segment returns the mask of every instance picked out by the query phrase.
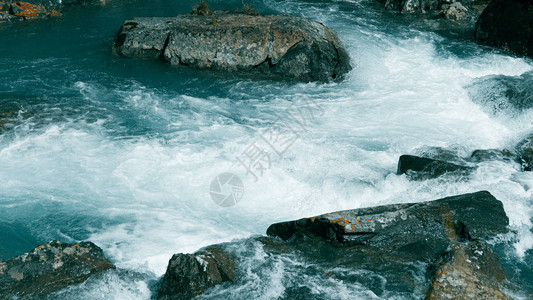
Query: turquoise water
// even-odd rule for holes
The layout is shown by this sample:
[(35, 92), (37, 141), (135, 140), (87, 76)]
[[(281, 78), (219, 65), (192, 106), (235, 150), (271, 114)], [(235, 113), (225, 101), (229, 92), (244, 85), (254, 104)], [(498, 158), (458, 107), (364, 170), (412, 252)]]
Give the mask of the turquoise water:
[[(527, 97), (532, 81), (533, 61), (475, 45), (462, 37), (444, 36), (408, 25), (400, 18), (388, 14), (370, 1), (254, 1), (255, 8), (264, 13), (290, 13), (317, 20), (336, 30), (351, 56), (354, 69), (341, 84), (285, 83), (172, 67), (160, 62), (129, 59), (113, 56), (111, 49), (116, 32), (124, 20), (136, 16), (171, 16), (189, 12), (195, 1), (109, 1), (106, 6), (67, 7), (62, 18), (0, 25), (0, 214), (0, 259), (21, 254), (50, 239), (67, 241), (90, 240), (100, 246), (119, 269), (61, 293), (61, 298), (120, 299), (149, 299), (156, 280), (164, 273), (169, 258), (176, 252), (192, 252), (203, 246), (263, 234), (270, 223), (338, 210), (394, 203), (424, 201), (461, 193), (488, 190), (504, 203), (514, 233), (494, 241), (505, 262), (507, 274), (524, 292), (533, 290), (532, 250), (533, 174), (520, 172), (515, 163), (483, 162), (471, 180), (444, 178), (414, 183), (395, 174), (398, 155), (423, 152), (429, 147), (445, 147), (465, 157), (474, 149), (511, 147), (533, 129), (533, 111), (527, 107), (508, 107), (514, 96)], [(298, 281), (298, 262), (289, 259), (272, 262), (264, 258), (255, 244), (243, 253), (251, 267), (247, 274), (252, 285), (235, 287), (227, 292), (234, 298), (263, 297), (267, 299), (283, 297), (288, 282), (297, 282), (316, 292), (317, 297), (350, 298), (349, 294), (369, 298), (389, 298), (391, 294), (375, 294), (362, 284), (351, 284), (309, 276), (310, 280)], [(318, 104), (324, 112), (315, 118), (283, 157), (273, 156), (271, 166), (256, 183), (235, 159), (292, 104), (304, 98)], [(242, 201), (234, 207), (220, 208), (209, 199), (209, 183), (221, 172), (233, 172), (244, 180), (245, 192)], [(516, 93), (502, 93), (501, 78), (523, 78)], [(213, 9), (236, 9), (242, 1), (209, 1)]]

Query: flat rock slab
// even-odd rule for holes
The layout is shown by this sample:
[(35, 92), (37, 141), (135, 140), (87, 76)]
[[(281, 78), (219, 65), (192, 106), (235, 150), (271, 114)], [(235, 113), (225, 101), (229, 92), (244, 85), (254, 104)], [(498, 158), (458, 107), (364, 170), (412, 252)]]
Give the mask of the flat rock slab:
[(351, 69), (348, 54), (342, 46), (335, 32), (323, 25), (300, 17), (285, 15), (271, 15), (265, 16), (231, 12), (215, 12), (206, 16), (186, 15), (173, 18), (134, 18), (126, 21), (121, 28), (117, 37), (114, 48), (117, 53), (126, 57), (149, 58), (161, 58), (173, 65), (185, 65), (193, 68), (219, 70), (230, 72), (257, 72), (306, 81), (326, 81), (339, 78)]
[[(460, 195), (427, 202), (390, 205), (335, 212), (309, 218), (274, 224), (268, 228), (267, 234), (287, 240), (296, 235), (314, 235), (324, 238), (333, 244), (343, 246), (358, 244), (370, 245), (382, 248), (400, 249), (429, 239), (446, 241), (446, 230), (443, 219), (446, 215), (452, 218), (459, 235), (464, 239), (486, 239), (507, 231), (508, 220), (501, 202), (492, 196), (489, 192), (482, 191), (476, 193)], [(415, 249), (411, 249), (420, 252), (422, 248)]]
[(88, 242), (84, 242), (77, 244), (68, 244), (57, 241), (53, 241), (37, 247), (28, 253), (19, 256), (12, 259), (0, 261), (0, 299), (9, 299), (14, 297), (18, 299), (37, 299), (71, 285), (80, 283), (84, 281), (92, 275), (106, 270), (114, 268), (113, 264), (105, 258), (101, 249), (92, 243)]

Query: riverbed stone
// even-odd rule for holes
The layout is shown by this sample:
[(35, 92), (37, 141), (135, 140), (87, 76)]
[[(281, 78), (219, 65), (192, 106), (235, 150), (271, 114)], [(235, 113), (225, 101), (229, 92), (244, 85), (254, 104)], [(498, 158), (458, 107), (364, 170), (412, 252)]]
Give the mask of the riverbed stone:
[(287, 15), (260, 15), (221, 11), (217, 11), (204, 15), (185, 15), (172, 18), (135, 18), (125, 21), (116, 39), (114, 49), (117, 54), (128, 57), (147, 58), (161, 58), (172, 65), (184, 65), (194, 68), (243, 73), (259, 73), (292, 79), (307, 81), (326, 81), (339, 78), (351, 69), (349, 58), (336, 33), (322, 24), (299, 17)]
[(11, 259), (0, 261), (0, 299), (38, 299), (68, 286), (80, 283), (95, 274), (115, 268), (113, 264), (105, 258), (102, 250), (91, 242), (83, 242), (75, 244), (69, 244), (58, 241), (52, 241), (41, 245), (27, 253)]

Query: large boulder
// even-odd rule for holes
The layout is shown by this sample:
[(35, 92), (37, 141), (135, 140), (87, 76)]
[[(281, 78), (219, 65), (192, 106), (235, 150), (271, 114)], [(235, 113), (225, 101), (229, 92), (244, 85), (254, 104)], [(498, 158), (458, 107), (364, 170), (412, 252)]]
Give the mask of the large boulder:
[(264, 16), (233, 12), (213, 12), (206, 15), (187, 15), (171, 18), (134, 18), (126, 21), (120, 29), (114, 46), (115, 52), (126, 57), (149, 58), (161, 58), (173, 65), (183, 65), (195, 68), (218, 70), (230, 72), (257, 72), (306, 81), (326, 81), (339, 78), (351, 69), (348, 54), (342, 46), (335, 32), (323, 25), (300, 17), (285, 15), (274, 15)]
[(157, 297), (159, 299), (190, 299), (199, 295), (207, 289), (226, 282), (235, 282), (234, 260), (235, 258), (230, 254), (224, 251), (222, 247), (215, 245), (199, 251), (193, 254), (176, 254), (170, 260), (165, 274), (162, 281)]
[[(457, 229), (461, 231), (459, 235), (466, 239), (487, 239), (497, 234), (507, 232), (508, 219), (501, 203), (488, 192), (483, 191), (475, 193), (460, 195), (427, 202), (417, 203), (398, 204), (335, 212), (309, 218), (274, 224), (268, 228), (267, 234), (287, 240), (296, 235), (313, 235), (320, 236), (337, 245), (346, 245), (361, 244), (370, 245), (384, 249), (409, 249), (404, 246), (417, 244), (421, 245), (441, 240), (446, 241), (446, 229), (442, 218), (449, 215)], [(413, 248), (410, 250), (420, 251), (423, 247), (418, 249)], [(431, 250), (436, 247), (424, 247)], [(409, 232), (408, 236), (401, 232)]]
[(109, 269), (113, 269), (114, 265), (104, 257), (102, 250), (91, 242), (85, 242), (74, 244), (68, 244), (57, 241), (52, 241), (37, 247), (30, 252), (8, 260), (0, 260), (0, 299), (37, 299), (71, 285), (77, 284), (82, 282), (92, 275)]
[(509, 50), (520, 55), (524, 55), (533, 56), (533, 1), (529, 0), (493, 0), (482, 13), (477, 22), (475, 36), (477, 41), (481, 43)]
[[(419, 292), (432, 299), (463, 299), (467, 296), (475, 295), (485, 299), (506, 299), (500, 289), (504, 276), (498, 259), (483, 241), (499, 234), (507, 232), (508, 219), (500, 202), (487, 192), (478, 192), (422, 203), (400, 204), (336, 212), (305, 219), (274, 224), (267, 229), (267, 235), (282, 238), (296, 252), (317, 264), (324, 263), (330, 268), (351, 268), (376, 273), (383, 277), (386, 286), (375, 286), (373, 291), (378, 293), (383, 290), (399, 292), (408, 295)], [(443, 268), (451, 273), (442, 272)]]

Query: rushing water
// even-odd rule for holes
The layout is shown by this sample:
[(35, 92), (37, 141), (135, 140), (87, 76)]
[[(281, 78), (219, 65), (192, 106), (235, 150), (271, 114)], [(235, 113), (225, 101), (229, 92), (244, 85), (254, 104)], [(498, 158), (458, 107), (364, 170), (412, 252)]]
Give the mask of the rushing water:
[[(398, 155), (425, 151), (431, 147), (443, 147), (465, 157), (475, 149), (510, 148), (533, 129), (533, 111), (530, 102), (533, 88), (533, 61), (480, 46), (462, 38), (446, 37), (408, 25), (405, 21), (384, 11), (370, 1), (256, 0), (254, 6), (263, 13), (291, 13), (317, 20), (336, 30), (351, 56), (354, 69), (341, 84), (293, 83), (249, 79), (171, 67), (161, 62), (127, 59), (114, 56), (111, 51), (114, 35), (124, 20), (134, 16), (170, 16), (189, 12), (195, 1), (141, 0), (114, 0), (103, 7), (85, 6), (67, 8), (62, 18), (0, 25), (0, 259), (20, 255), (43, 241), (58, 239), (69, 242), (88, 239), (100, 246), (119, 269), (94, 278), (54, 297), (101, 299), (149, 299), (155, 282), (164, 272), (169, 258), (177, 252), (192, 252), (203, 246), (263, 234), (270, 223), (338, 210), (394, 203), (424, 201), (461, 193), (488, 190), (504, 203), (513, 233), (495, 240), (509, 276), (524, 292), (518, 298), (533, 290), (533, 233), (533, 174), (519, 172), (518, 164), (498, 161), (483, 162), (471, 179), (444, 178), (415, 183), (395, 174)], [(229, 295), (234, 298), (282, 298), (288, 283), (304, 285), (319, 297), (348, 298), (358, 295), (365, 298), (386, 298), (394, 295), (372, 293), (362, 285), (315, 277), (301, 272), (296, 257), (270, 262), (255, 244), (242, 251), (250, 283), (213, 293), (212, 299)], [(235, 159), (291, 105), (302, 99), (311, 100), (323, 109), (282, 157), (272, 156), (271, 166), (256, 182)], [(219, 208), (209, 197), (209, 184), (218, 173), (230, 171), (240, 175), (245, 185), (244, 199), (235, 207)], [(214, 9), (236, 9), (241, 1), (209, 1)]]

